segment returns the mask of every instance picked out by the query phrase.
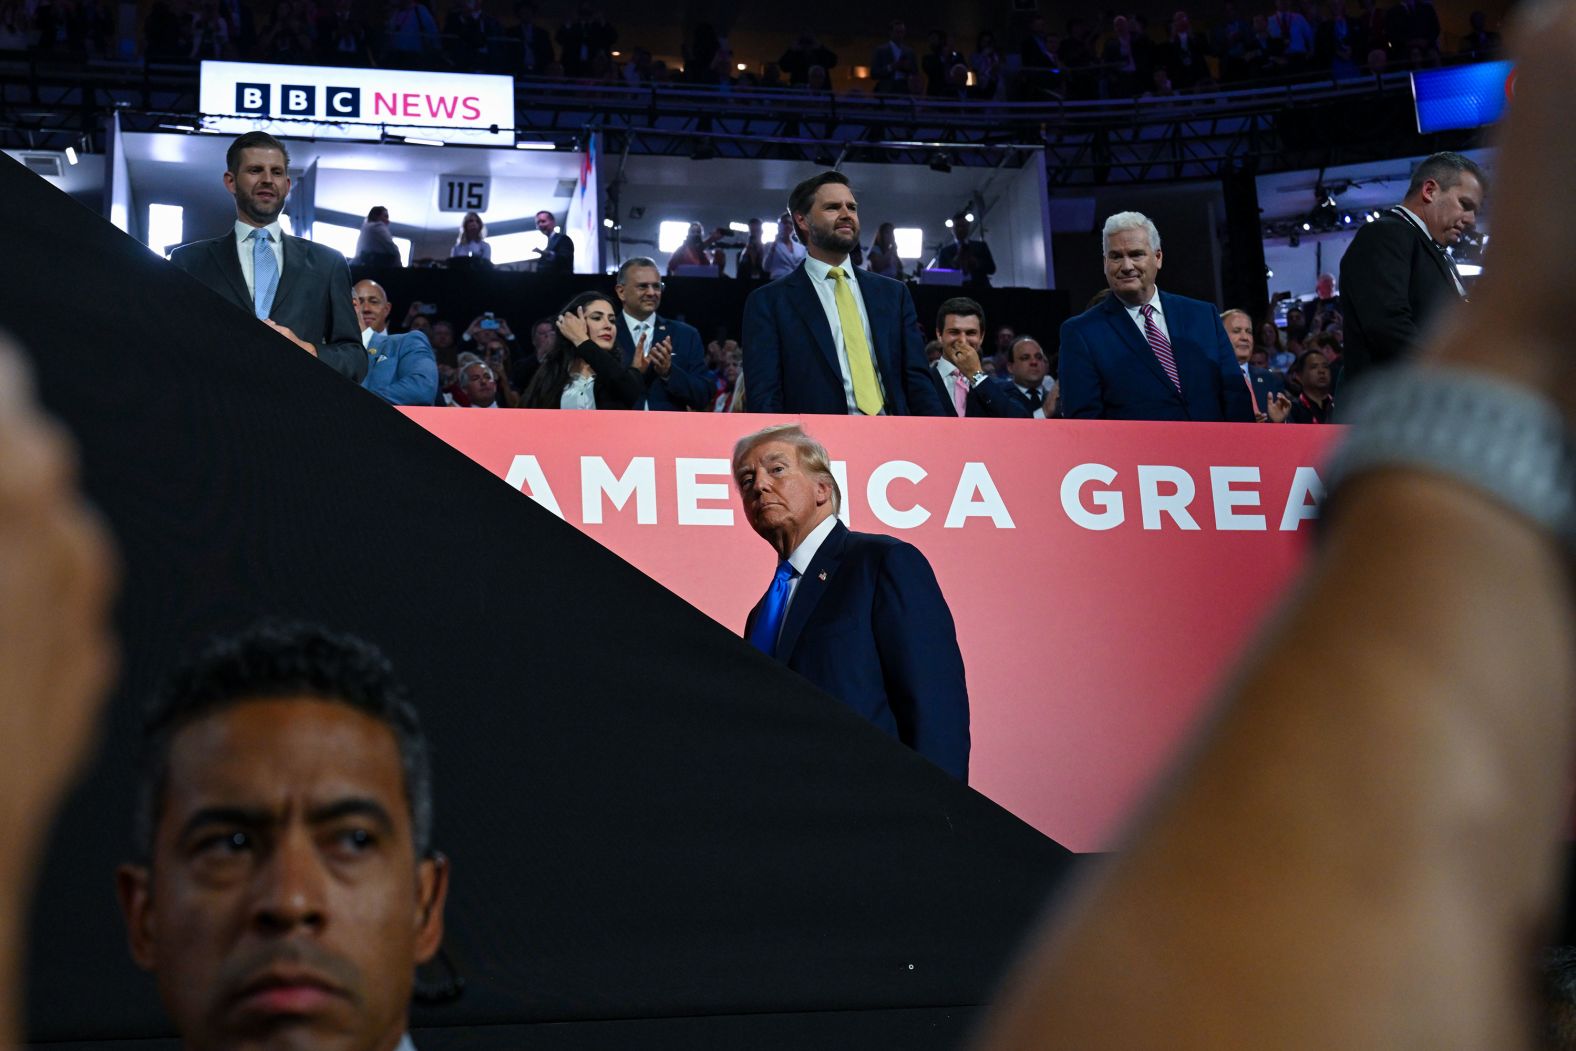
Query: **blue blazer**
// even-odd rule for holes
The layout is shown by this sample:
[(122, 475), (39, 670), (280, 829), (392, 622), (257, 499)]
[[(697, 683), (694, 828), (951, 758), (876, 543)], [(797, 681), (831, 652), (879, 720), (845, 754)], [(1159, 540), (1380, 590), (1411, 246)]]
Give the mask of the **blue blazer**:
[[(653, 410), (683, 411), (690, 408), (709, 412), (715, 392), (714, 384), (707, 379), (701, 339), (697, 329), (683, 322), (666, 319), (655, 313), (652, 317), (653, 331), (649, 341), (656, 344), (666, 338), (672, 338), (671, 366), (668, 378), (659, 377), (654, 368), (649, 368), (644, 375), (646, 387), (646, 408)], [(623, 364), (627, 367), (631, 364), (634, 352), (634, 340), (624, 320), (623, 311), (617, 312), (617, 344)]]
[[(958, 779), (966, 783), (970, 743), (967, 687), (954, 622), (930, 565), (918, 548), (889, 536), (852, 532), (837, 522), (798, 583), (779, 636), (777, 659)], [(745, 637), (761, 609), (759, 602), (747, 619)]]
[(1159, 297), (1180, 377), (1181, 393), (1171, 384), (1154, 353), (1120, 301), (1114, 295), (1062, 324), (1059, 377), (1062, 415), (1067, 418), (1252, 422), (1253, 417), (1248, 391), (1220, 319), (1212, 304), (1160, 291)]
[[(743, 324), (744, 378), (749, 412), (849, 414), (831, 327), (802, 262), (787, 275), (752, 292), (746, 301)], [(886, 412), (892, 415), (947, 415), (930, 376), (915, 307), (906, 285), (858, 268), (853, 269), (868, 315), (874, 352), (886, 398)]]
[(363, 387), (395, 405), (429, 406), (434, 403), (438, 388), (438, 375), (435, 357), (426, 334), (420, 330), (402, 334), (375, 333), (368, 344), (368, 371), (362, 382)]

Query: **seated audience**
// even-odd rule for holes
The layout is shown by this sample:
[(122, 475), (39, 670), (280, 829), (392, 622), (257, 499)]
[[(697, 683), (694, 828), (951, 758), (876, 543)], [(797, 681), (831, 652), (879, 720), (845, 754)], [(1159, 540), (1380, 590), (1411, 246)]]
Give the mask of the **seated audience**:
[(683, 322), (658, 315), (665, 286), (652, 258), (636, 256), (624, 261), (617, 273), (614, 292), (622, 307), (616, 316), (618, 352), (622, 361), (635, 366), (643, 375), (645, 408), (652, 410), (703, 411), (708, 407), (712, 388), (705, 375), (705, 355), (697, 329)]
[(552, 318), (541, 318), (532, 325), (531, 334), (531, 353), (515, 355), (514, 373), (511, 377), (511, 385), (523, 395), (535, 373), (556, 345), (558, 336), (556, 321)]
[(445, 397), (446, 403), (455, 406), (484, 408), (499, 407), (496, 376), (492, 368), (476, 354), (462, 354), (456, 380), (457, 391)]
[(560, 337), (534, 375), (520, 402), (526, 408), (601, 409), (636, 409), (642, 406), (645, 391), (644, 370), (650, 363), (638, 350), (629, 366), (624, 365), (617, 353), (617, 310), (611, 297), (604, 293), (584, 292), (572, 298), (555, 320)]
[(436, 363), (427, 335), (419, 331), (391, 335), (386, 328), (391, 308), (385, 290), (378, 282), (363, 279), (352, 288), (353, 297), (362, 331), (362, 338), (369, 356), (367, 374), (362, 381), (363, 387), (394, 405), (432, 405), (438, 391), (438, 376)]
[(1334, 407), (1332, 373), (1328, 359), (1321, 351), (1315, 349), (1304, 352), (1293, 367), (1291, 377), (1299, 386), (1299, 394), (1291, 403), (1287, 422), (1322, 424), (1329, 422)]
[(456, 242), (451, 248), (449, 257), (473, 257), (490, 261), (491, 253), (491, 246), (486, 240), (486, 227), (478, 213), (473, 211), (466, 214), (460, 227)]

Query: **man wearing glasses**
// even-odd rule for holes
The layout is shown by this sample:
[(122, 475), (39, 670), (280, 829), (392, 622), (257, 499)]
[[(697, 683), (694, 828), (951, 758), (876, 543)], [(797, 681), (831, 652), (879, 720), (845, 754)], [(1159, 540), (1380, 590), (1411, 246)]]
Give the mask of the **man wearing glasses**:
[(638, 256), (625, 261), (616, 274), (615, 293), (622, 305), (618, 318), (617, 344), (625, 365), (632, 365), (645, 376), (647, 410), (683, 411), (687, 409), (708, 410), (715, 391), (706, 379), (703, 346), (698, 330), (688, 324), (660, 317), (657, 313), (664, 286), (654, 259)]

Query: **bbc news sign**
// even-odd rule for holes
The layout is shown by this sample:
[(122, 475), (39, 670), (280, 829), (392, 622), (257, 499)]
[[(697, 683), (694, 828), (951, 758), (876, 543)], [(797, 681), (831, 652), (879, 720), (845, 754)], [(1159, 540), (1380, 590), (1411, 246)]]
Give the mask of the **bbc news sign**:
[[(1338, 427), (821, 416), (806, 418), (807, 429), (826, 444), (843, 497), (841, 515), (851, 529), (895, 535), (917, 546), (931, 562), (955, 620), (971, 698), (970, 785), (1068, 847), (1082, 851), (1112, 849), (1117, 832), (1195, 727), (1225, 669), (1292, 581), (1315, 529), (1324, 491), (1321, 466)], [(501, 412), (411, 408), (404, 413), (546, 510), (591, 536), (737, 634), (770, 581), (778, 556), (746, 524), (730, 474), (730, 450), (741, 435), (786, 418), (707, 413)]]
[(468, 144), (512, 145), (514, 140), (514, 88), (511, 76), (475, 75), (206, 61), (202, 62), (199, 102), (207, 129), (235, 134), (257, 129), (284, 136), (378, 140), (384, 133)]

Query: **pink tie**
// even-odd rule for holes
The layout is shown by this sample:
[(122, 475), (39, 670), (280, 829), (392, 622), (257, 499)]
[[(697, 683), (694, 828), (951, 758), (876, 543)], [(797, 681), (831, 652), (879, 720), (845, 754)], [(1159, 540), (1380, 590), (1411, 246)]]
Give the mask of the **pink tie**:
[(1178, 370), (1169, 340), (1154, 322), (1154, 306), (1145, 305), (1140, 308), (1145, 320), (1145, 336), (1163, 369), (1175, 388), (1180, 394), (1180, 382)]
[(1252, 380), (1248, 373), (1244, 371), (1243, 376), (1249, 392), (1252, 405), (1255, 416), (1260, 412)]
[(954, 387), (953, 396), (957, 416), (961, 418), (966, 416), (967, 396), (970, 387), (968, 378), (959, 371), (954, 373)]

